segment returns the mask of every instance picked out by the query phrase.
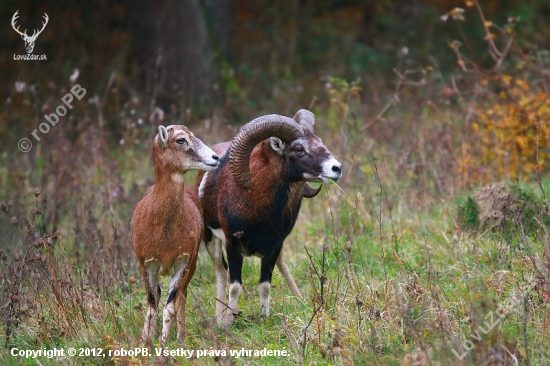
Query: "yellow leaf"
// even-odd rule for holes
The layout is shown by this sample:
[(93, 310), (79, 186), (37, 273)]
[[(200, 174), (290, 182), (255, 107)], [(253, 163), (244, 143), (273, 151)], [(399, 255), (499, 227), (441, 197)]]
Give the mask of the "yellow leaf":
[(473, 1), (467, 0), (466, 2), (465, 0), (465, 5), (468, 7), (472, 7), (474, 5)]
[(517, 86), (522, 87), (525, 91), (526, 89), (526, 91), (530, 89), (528, 85), (525, 81), (521, 80), (516, 80), (515, 83)]
[(524, 140), (522, 136), (517, 136), (516, 138), (516, 142), (518, 146), (523, 146), (524, 144)]
[(492, 33), (487, 34), (484, 38), (484, 40), (489, 40), (495, 38), (495, 35)]
[(511, 82), (512, 77), (508, 75), (502, 75), (502, 79), (504, 83), (508, 86), (510, 85), (510, 80)]
[(484, 24), (485, 27), (491, 27), (493, 24), (493, 22), (491, 21), (485, 21)]

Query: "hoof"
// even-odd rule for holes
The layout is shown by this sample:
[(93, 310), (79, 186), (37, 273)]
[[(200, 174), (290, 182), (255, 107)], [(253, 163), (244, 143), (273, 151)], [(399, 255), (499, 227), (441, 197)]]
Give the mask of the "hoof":
[(235, 312), (228, 309), (229, 310), (225, 313), (224, 313), (222, 318), (219, 323), (222, 327), (226, 328), (230, 326), (234, 323), (235, 319), (241, 315), (241, 312)]

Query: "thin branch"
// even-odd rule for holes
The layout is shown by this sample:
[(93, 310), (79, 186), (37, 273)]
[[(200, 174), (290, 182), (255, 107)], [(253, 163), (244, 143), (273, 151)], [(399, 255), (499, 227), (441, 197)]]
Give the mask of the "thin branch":
[(499, 51), (495, 43), (494, 42), (493, 35), (490, 31), (485, 17), (481, 7), (478, 0), (473, 1), (477, 9), (479, 15), (482, 21), (483, 26), (486, 34), (486, 39), (495, 55), (497, 55), (499, 58), (502, 57), (503, 53)]
[(316, 315), (320, 310), (323, 306), (318, 306), (314, 311), (307, 325), (306, 325), (302, 331), (303, 335), (302, 342), (302, 360), (305, 360), (305, 353), (307, 342), (307, 331)]

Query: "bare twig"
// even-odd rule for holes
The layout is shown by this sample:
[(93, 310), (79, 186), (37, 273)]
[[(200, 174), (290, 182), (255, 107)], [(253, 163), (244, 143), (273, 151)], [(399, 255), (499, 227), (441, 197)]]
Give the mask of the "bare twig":
[(316, 307), (308, 323), (304, 328), (302, 331), (302, 359), (304, 362), (305, 358), (305, 354), (307, 342), (307, 331), (311, 324), (313, 320), (322, 307), (318, 306), (319, 307)]
[(500, 58), (505, 57), (505, 53), (499, 51), (494, 41), (494, 35), (490, 32), (489, 27), (489, 23), (487, 22), (481, 7), (478, 0), (473, 1), (475, 5), (482, 22), (485, 32), (486, 36), (485, 38), (488, 42), (490, 46), (490, 50), (498, 57)]
[(108, 95), (109, 90), (110, 90), (115, 78), (116, 74), (117, 73), (113, 72), (110, 77), (107, 84), (104, 95), (101, 99), (101, 101), (97, 95), (94, 99), (98, 115), (98, 120), (100, 129), (102, 129), (104, 124), (103, 112)]

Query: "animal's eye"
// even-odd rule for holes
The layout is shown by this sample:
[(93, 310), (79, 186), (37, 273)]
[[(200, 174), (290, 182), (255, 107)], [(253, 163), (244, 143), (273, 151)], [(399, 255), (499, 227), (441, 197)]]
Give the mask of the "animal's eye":
[(305, 151), (303, 147), (304, 146), (299, 145), (294, 148), (294, 150), (295, 152), (300, 155), (304, 153)]
[(187, 143), (186, 139), (184, 138), (180, 138), (175, 141), (179, 144), (182, 144)]

